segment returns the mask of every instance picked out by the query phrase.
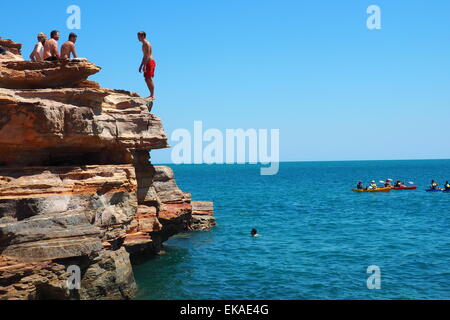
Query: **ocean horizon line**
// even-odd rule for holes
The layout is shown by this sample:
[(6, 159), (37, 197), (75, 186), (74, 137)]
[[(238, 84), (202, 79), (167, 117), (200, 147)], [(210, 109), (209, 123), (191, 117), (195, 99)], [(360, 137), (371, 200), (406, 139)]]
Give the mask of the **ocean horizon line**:
[[(338, 163), (361, 162), (395, 162), (418, 161), (450, 161), (450, 158), (435, 158), (431, 159), (403, 159), (367, 160), (312, 160), (284, 161), (280, 161), (279, 164), (300, 163)], [(183, 165), (189, 166), (218, 165), (227, 165), (231, 166), (236, 165), (269, 165), (265, 163), (217, 163), (210, 164), (204, 163), (198, 164), (194, 163), (178, 164), (166, 162), (152, 162), (153, 165), (161, 166), (176, 165), (174, 166)]]

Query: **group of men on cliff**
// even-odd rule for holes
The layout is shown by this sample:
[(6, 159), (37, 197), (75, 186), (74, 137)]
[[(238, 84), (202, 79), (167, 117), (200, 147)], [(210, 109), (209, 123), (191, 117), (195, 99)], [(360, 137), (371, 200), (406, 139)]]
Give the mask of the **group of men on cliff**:
[[(60, 51), (58, 49), (58, 42), (60, 39), (60, 32), (54, 29), (51, 33), (51, 38), (47, 40), (47, 36), (43, 33), (39, 33), (37, 37), (38, 41), (30, 55), (30, 59), (37, 62), (44, 61), (49, 61), (66, 60), (72, 58), (78, 58), (76, 52), (75, 46), (78, 36), (74, 33), (70, 33), (68, 41), (63, 44)], [(138, 33), (138, 39), (142, 44), (143, 59), (139, 68), (139, 72), (144, 74), (145, 81), (150, 91), (150, 96), (147, 98), (152, 101), (156, 98), (154, 94), (155, 88), (153, 80), (155, 74), (156, 64), (155, 60), (153, 58), (152, 47), (150, 43), (147, 39), (146, 33), (142, 31)]]
[(31, 53), (30, 58), (33, 61), (52, 61), (70, 59), (72, 54), (74, 59), (78, 57), (77, 56), (75, 48), (75, 44), (77, 40), (77, 36), (75, 33), (71, 33), (67, 42), (62, 45), (60, 52), (59, 53), (58, 46), (58, 42), (60, 38), (60, 32), (54, 29), (51, 33), (51, 38), (47, 40), (47, 36), (43, 33), (38, 33), (38, 41), (34, 48), (33, 52)]

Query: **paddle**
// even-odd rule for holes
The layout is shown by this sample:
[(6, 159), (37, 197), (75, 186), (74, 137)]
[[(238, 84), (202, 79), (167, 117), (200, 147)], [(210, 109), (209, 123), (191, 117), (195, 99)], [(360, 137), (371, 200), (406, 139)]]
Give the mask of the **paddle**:
[[(408, 184), (413, 185), (416, 183), (410, 181), (409, 183), (408, 181)], [(379, 181), (380, 183), (384, 184), (387, 182), (383, 181)], [(393, 181), (392, 178), (391, 181)]]
[[(412, 185), (416, 183), (412, 182), (408, 182), (408, 184), (411, 184)], [(385, 181), (380, 181), (380, 183), (385, 183)], [(392, 179), (391, 181), (393, 181)]]

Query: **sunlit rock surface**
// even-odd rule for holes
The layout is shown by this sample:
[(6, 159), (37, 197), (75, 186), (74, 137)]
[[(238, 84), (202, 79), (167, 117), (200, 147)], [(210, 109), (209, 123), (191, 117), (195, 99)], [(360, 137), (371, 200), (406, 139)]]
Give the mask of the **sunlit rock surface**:
[[(131, 91), (104, 89), (87, 78), (101, 69), (88, 61), (80, 60), (35, 63), (23, 61), (20, 44), (0, 38), (0, 46), (4, 52), (0, 56), (0, 300), (5, 299), (131, 299), (137, 290), (130, 258), (159, 252), (164, 242), (177, 233), (192, 230), (209, 230), (215, 223), (212, 203), (192, 202), (191, 195), (179, 189), (170, 168), (151, 165), (149, 151), (168, 147), (167, 137), (160, 119), (149, 112), (151, 103)], [(72, 265), (80, 269), (80, 289), (70, 290), (67, 281), (71, 275), (68, 270)]]

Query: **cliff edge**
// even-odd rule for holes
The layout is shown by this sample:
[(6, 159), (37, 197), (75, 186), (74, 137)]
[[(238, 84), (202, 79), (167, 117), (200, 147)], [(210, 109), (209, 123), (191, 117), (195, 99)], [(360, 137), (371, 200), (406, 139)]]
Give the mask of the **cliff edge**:
[[(178, 188), (171, 168), (151, 165), (149, 151), (168, 147), (167, 138), (160, 119), (149, 112), (148, 101), (129, 91), (104, 89), (87, 78), (100, 71), (99, 67), (85, 60), (78, 60), (36, 63), (24, 61), (21, 55), (21, 44), (0, 38), (0, 141), (0, 300), (15, 299), (131, 299), (137, 290), (129, 255), (158, 253), (164, 241), (184, 230), (208, 230), (215, 225), (212, 202), (192, 201), (191, 196)], [(79, 270), (80, 285), (74, 289), (68, 287), (68, 279), (77, 278), (70, 270)]]

